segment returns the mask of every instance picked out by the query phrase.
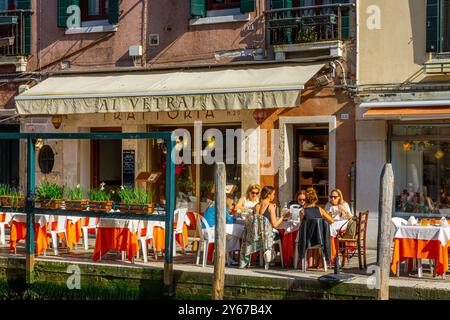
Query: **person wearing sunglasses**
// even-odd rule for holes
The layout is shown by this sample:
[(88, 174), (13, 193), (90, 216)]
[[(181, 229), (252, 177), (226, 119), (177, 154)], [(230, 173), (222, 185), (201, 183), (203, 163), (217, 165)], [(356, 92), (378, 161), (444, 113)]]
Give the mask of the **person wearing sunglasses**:
[(347, 202), (344, 201), (341, 190), (335, 188), (330, 194), (329, 202), (325, 205), (325, 210), (333, 217), (334, 221), (347, 220), (352, 219), (353, 215), (349, 206)]
[(306, 190), (303, 189), (296, 192), (294, 199), (290, 203), (289, 201), (288, 208), (289, 208), (294, 205), (297, 205), (301, 207), (299, 208), (303, 208), (305, 204), (306, 196)]
[(338, 232), (342, 238), (354, 238), (356, 234), (356, 229), (357, 225), (355, 220), (353, 220), (353, 215), (349, 206), (347, 202), (344, 201), (342, 193), (340, 189), (334, 189), (330, 194), (330, 199), (325, 207), (325, 211), (327, 211), (333, 218), (339, 227)]
[(259, 203), (261, 188), (262, 187), (258, 184), (251, 184), (247, 189), (246, 195), (245, 196), (240, 198), (236, 205), (236, 211), (238, 212), (247, 211), (251, 210), (252, 212), (257, 203)]

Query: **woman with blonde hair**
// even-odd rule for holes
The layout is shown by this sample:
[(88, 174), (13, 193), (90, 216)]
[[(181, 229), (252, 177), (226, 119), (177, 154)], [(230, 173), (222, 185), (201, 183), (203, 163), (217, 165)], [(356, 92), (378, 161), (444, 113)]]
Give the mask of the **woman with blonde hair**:
[(238, 212), (250, 210), (253, 210), (255, 206), (259, 203), (260, 194), (261, 190), (261, 186), (260, 185), (255, 183), (256, 184), (251, 184), (247, 189), (246, 195), (245, 196), (240, 198), (236, 205), (236, 211)]
[(330, 194), (330, 201), (326, 204), (325, 209), (333, 218), (336, 221), (345, 220), (349, 220), (353, 218), (353, 215), (349, 206), (343, 199), (342, 191), (339, 189), (333, 189)]

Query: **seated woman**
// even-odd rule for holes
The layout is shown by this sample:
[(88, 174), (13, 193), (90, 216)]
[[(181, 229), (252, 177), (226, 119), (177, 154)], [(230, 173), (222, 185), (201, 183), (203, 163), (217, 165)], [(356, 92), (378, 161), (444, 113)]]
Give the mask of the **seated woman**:
[(330, 214), (334, 221), (348, 221), (348, 223), (344, 225), (342, 229), (345, 229), (344, 233), (340, 235), (345, 238), (354, 238), (356, 235), (356, 221), (353, 220), (353, 215), (349, 206), (347, 202), (344, 201), (341, 189), (335, 189), (331, 192), (329, 201), (325, 207), (325, 211)]
[(261, 186), (258, 184), (251, 184), (247, 189), (246, 195), (245, 196), (240, 198), (236, 205), (236, 212), (246, 211), (249, 210), (253, 210), (256, 205), (257, 205), (259, 201), (259, 197), (261, 190)]
[[(244, 230), (244, 226), (240, 225), (233, 225), (233, 228), (227, 228), (226, 241), (226, 250), (229, 255), (228, 258), (231, 264), (235, 265), (239, 264), (232, 258), (232, 252), (240, 250), (240, 239)], [(213, 202), (207, 209), (204, 214), (204, 217), (208, 224), (210, 228), (215, 228), (215, 203)], [(227, 207), (226, 208), (226, 224), (234, 224), (237, 216), (231, 216)], [(205, 226), (202, 221), (202, 227), (204, 230)]]
[[(305, 206), (301, 213), (302, 224), (305, 220), (312, 219), (324, 218), (330, 225), (334, 222), (333, 218), (323, 209), (317, 206), (318, 198), (316, 191), (312, 188), (307, 188), (306, 193)], [(310, 249), (307, 254), (308, 264), (308, 268), (323, 268), (323, 261), (321, 258), (319, 249)]]
[(293, 201), (289, 202), (288, 207), (289, 208), (293, 205), (298, 205), (302, 208), (304, 207), (306, 196), (306, 190), (302, 190), (304, 189), (297, 191), (297, 193), (296, 193)]
[(255, 206), (253, 214), (247, 219), (242, 241), (240, 268), (246, 267), (250, 260), (251, 254), (258, 252), (263, 252), (266, 265), (271, 261), (274, 236), (273, 228), (277, 228), (282, 224), (284, 216), (289, 213), (283, 213), (280, 218), (276, 218), (276, 207), (273, 203), (275, 196), (275, 191), (273, 187), (265, 186), (261, 192), (260, 202)]

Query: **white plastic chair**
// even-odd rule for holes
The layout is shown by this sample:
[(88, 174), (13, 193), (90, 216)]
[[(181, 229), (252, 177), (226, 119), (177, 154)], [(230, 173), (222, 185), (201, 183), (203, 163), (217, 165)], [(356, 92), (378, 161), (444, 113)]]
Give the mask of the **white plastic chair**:
[(88, 237), (89, 233), (88, 230), (91, 229), (95, 229), (97, 232), (97, 226), (98, 226), (97, 222), (97, 218), (90, 217), (88, 220), (88, 222), (87, 226), (82, 226), (83, 235), (84, 247), (85, 250), (88, 250)]
[[(5, 235), (5, 228), (8, 224), (8, 221), (7, 223), (5, 219), (5, 222), (0, 222), (0, 242), (3, 246), (4, 245), (6, 244)], [(5, 214), (4, 212), (3, 214)]]
[[(146, 264), (148, 261), (148, 254), (147, 256), (148, 250), (148, 245), (147, 240), (152, 240), (152, 246), (155, 257), (155, 261), (157, 261), (158, 255), (155, 245), (155, 241), (153, 237), (153, 230), (155, 225), (154, 221), (148, 221), (147, 223), (145, 236), (140, 236), (141, 247), (142, 247), (143, 259)], [(139, 235), (140, 235), (140, 231), (139, 230)]]
[(174, 211), (174, 216), (176, 217), (177, 221), (176, 228), (174, 231), (173, 236), (174, 234), (173, 243), (173, 256), (176, 256), (176, 235), (181, 234), (182, 244), (182, 250), (184, 255), (185, 253), (185, 248), (186, 244), (184, 243), (184, 239), (183, 232), (184, 224), (188, 209), (186, 208), (179, 208)]
[(61, 233), (63, 233), (65, 238), (66, 244), (67, 242), (67, 234), (66, 229), (67, 217), (65, 216), (57, 216), (57, 225), (56, 230), (53, 230), (47, 231), (47, 234), (50, 234), (52, 239), (52, 243), (54, 251), (55, 256), (59, 255), (58, 254), (58, 239), (57, 235)]
[[(214, 233), (213, 231), (204, 217), (198, 214), (197, 215), (199, 219), (197, 225), (198, 232), (200, 236), (200, 242), (198, 247), (197, 254), (196, 264), (199, 265), (200, 259), (200, 254), (203, 248), (203, 259), (202, 266), (206, 268), (207, 260), (207, 256), (209, 245), (210, 243), (214, 243), (215, 239), (214, 238)], [(202, 228), (202, 223), (204, 224), (205, 228)]]

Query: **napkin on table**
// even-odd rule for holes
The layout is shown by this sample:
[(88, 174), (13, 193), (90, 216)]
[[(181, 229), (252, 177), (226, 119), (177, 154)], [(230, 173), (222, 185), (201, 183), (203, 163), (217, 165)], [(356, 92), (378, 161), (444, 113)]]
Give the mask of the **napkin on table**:
[(449, 225), (445, 217), (442, 217), (440, 220), (440, 226), (443, 227), (448, 227)]
[(418, 224), (418, 223), (417, 219), (413, 216), (412, 216), (408, 219), (407, 224), (409, 226), (414, 226)]

